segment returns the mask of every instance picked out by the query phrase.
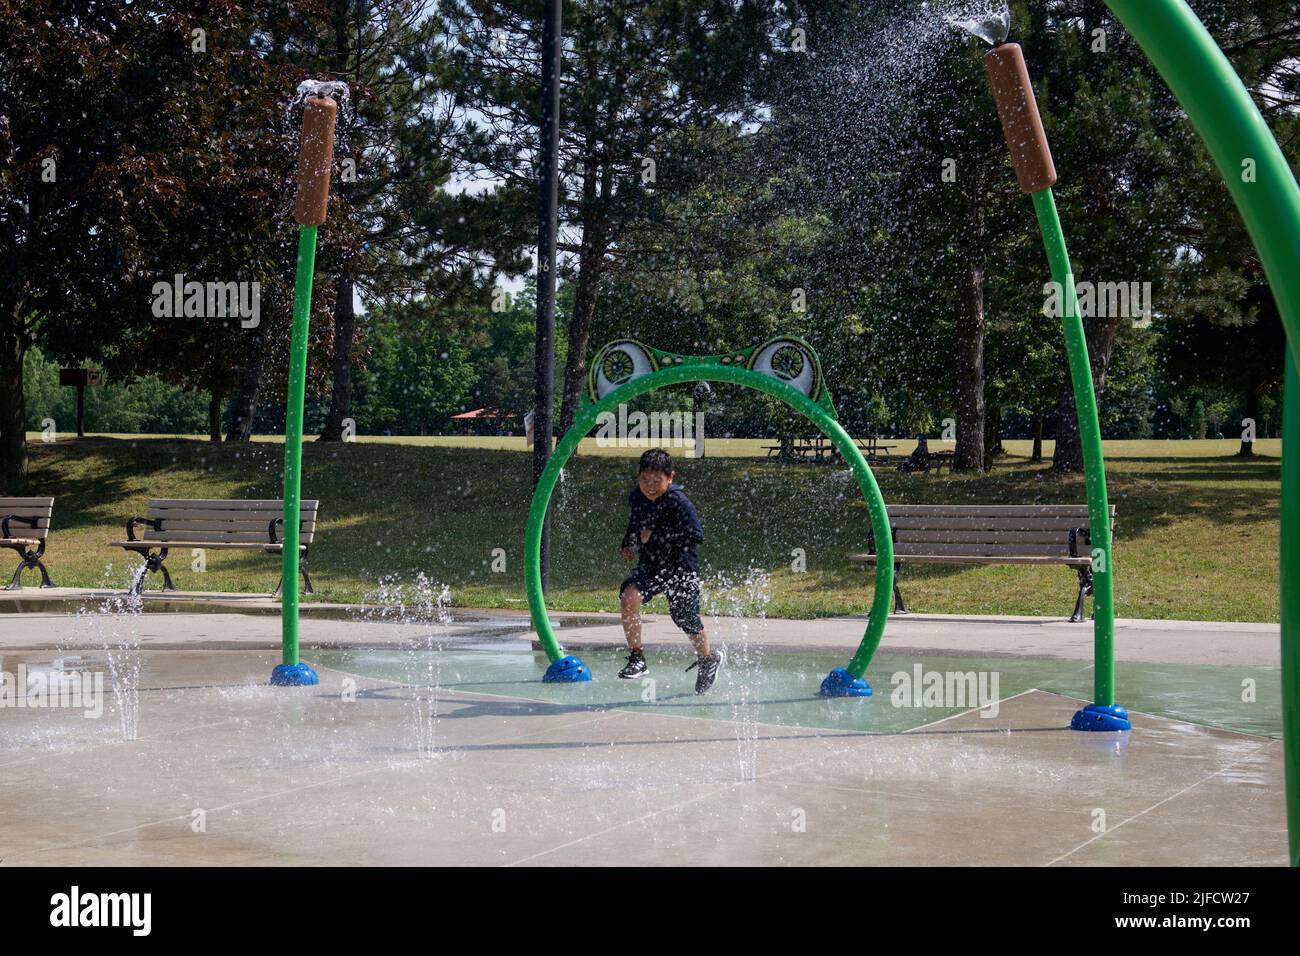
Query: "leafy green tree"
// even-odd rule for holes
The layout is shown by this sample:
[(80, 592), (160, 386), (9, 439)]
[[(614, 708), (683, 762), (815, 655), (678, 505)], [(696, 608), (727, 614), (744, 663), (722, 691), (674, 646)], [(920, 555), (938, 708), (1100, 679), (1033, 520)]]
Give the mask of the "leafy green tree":
[[(768, 6), (753, 0), (682, 0), (650, 4), (626, 0), (569, 0), (564, 5), (563, 108), (561, 112), (561, 249), (574, 285), (574, 305), (568, 321), (568, 350), (563, 379), (560, 430), (567, 430), (577, 413), (603, 280), (639, 268), (641, 227), (655, 220), (665, 196), (681, 195), (695, 178), (699, 156), (681, 147), (696, 127), (744, 119), (753, 106), (746, 86), (767, 46)], [(459, 153), (488, 176), (535, 196), (540, 94), (539, 57), (542, 5), (530, 0), (443, 0), (442, 9), (456, 37), (453, 86), (479, 122), (467, 125)]]
[(394, 304), (373, 310), (371, 318), (371, 355), (367, 366), (358, 376), (357, 428), (361, 434), (435, 434), (450, 427), (452, 415), (462, 411), (478, 377), (471, 363), (470, 350), (456, 337), (444, 332), (440, 318), (432, 315), (425, 304)]
[(523, 223), (531, 198), (506, 189), (471, 191), (454, 188), (466, 175), (446, 146), (461, 120), (456, 91), (449, 88), (445, 25), (432, 0), (324, 0), (326, 15), (298, 60), (306, 68), (346, 82), (351, 92), (349, 106), (341, 112), (336, 147), (337, 217), (331, 224), (321, 271), (334, 274), (330, 405), (320, 439), (338, 441), (351, 408), (353, 354), (361, 334), (354, 305), (358, 298), (368, 305), (426, 297), (438, 301), (446, 313), (471, 299), (482, 301), (498, 270), (516, 274), (527, 266), (519, 253), (529, 234)]

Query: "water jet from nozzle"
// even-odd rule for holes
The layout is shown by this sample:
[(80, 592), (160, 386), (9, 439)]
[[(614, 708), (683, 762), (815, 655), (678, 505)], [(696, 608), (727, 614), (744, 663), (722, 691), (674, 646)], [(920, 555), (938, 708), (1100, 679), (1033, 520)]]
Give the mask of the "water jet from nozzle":
[(989, 10), (964, 19), (954, 19), (950, 21), (954, 26), (981, 39), (991, 46), (996, 47), (1006, 43), (1010, 29), (1010, 10), (1003, 5), (1000, 9)]

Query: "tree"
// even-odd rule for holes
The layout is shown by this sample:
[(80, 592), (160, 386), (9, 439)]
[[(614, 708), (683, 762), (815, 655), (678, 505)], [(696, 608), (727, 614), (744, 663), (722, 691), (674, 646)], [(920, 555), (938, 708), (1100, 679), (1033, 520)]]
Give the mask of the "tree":
[[(573, 423), (586, 375), (586, 362), (601, 284), (619, 272), (636, 271), (638, 230), (653, 220), (663, 195), (680, 195), (688, 176), (678, 177), (697, 158), (671, 147), (687, 130), (724, 116), (743, 120), (751, 108), (745, 85), (767, 45), (765, 5), (751, 0), (723, 3), (701, 0), (648, 4), (624, 0), (570, 0), (564, 4), (565, 26), (560, 150), (562, 231), (558, 249), (570, 259), (566, 271), (575, 285), (574, 307), (570, 316), (559, 428), (563, 432)], [(489, 176), (535, 196), (540, 95), (541, 4), (518, 0), (444, 0), (443, 9), (457, 38), (454, 87), (464, 93), (464, 107), (481, 121), (467, 124), (459, 153)]]
[(305, 68), (346, 82), (351, 92), (349, 107), (340, 113), (336, 152), (337, 215), (330, 221), (322, 271), (333, 274), (332, 365), (330, 404), (320, 439), (340, 441), (345, 419), (351, 415), (352, 364), (359, 337), (355, 304), (358, 298), (369, 305), (426, 298), (441, 304), (446, 312), (490, 288), (497, 271), (518, 272), (526, 268), (518, 253), (527, 240), (523, 214), (528, 198), (505, 190), (467, 192), (455, 187), (462, 172), (445, 147), (458, 121), (458, 93), (448, 87), (445, 26), (433, 3), (422, 0), (326, 0), (327, 16), (299, 59)]
[(434, 434), (449, 427), (451, 416), (461, 410), (478, 377), (470, 361), (470, 350), (456, 337), (443, 331), (441, 318), (434, 315), (428, 304), (392, 305), (375, 309), (372, 319), (373, 354), (367, 368), (358, 377), (364, 399), (358, 406), (358, 427), (363, 433)]
[(25, 473), (22, 382), (23, 354), (38, 340), (62, 362), (94, 357), (119, 380), (158, 370), (174, 382), (212, 389), (215, 409), (241, 352), (260, 345), (233, 321), (155, 316), (153, 286), (179, 273), (198, 281), (261, 281), (270, 285), (263, 310), (269, 321), (278, 311), (271, 275), (281, 272), (276, 256), (293, 154), (281, 149), (282, 126), (275, 123), (291, 78), (271, 68), (245, 41), (260, 19), (253, 0), (243, 8), (199, 2), (115, 2), (70, 4), (35, 0), (0, 5), (0, 253), (9, 265), (0, 281), (0, 481), (17, 486)]
[[(1205, 212), (1220, 211), (1212, 226), (1239, 239), (1235, 254), (1239, 263), (1255, 257), (1224, 187), (1183, 112), (1142, 52), (1100, 0), (1073, 0), (1050, 9), (1029, 11), (1027, 45), (1040, 52), (1032, 72), (1041, 78), (1045, 118), (1061, 178), (1057, 192), (1070, 240), (1077, 278), (1087, 281), (1151, 282), (1155, 298), (1171, 316), (1183, 311), (1179, 290), (1171, 286), (1171, 272), (1187, 248), (1210, 238)], [(1252, 0), (1215, 0), (1197, 9), (1211, 31), (1219, 38), (1249, 88), (1255, 89), (1268, 119), (1293, 126), (1297, 90), (1295, 56), (1300, 47), (1300, 13), (1293, 7)], [(1132, 317), (1113, 314), (1084, 319), (1098, 399), (1104, 398), (1115, 349), (1133, 337)], [(1064, 376), (1057, 413), (1057, 437), (1054, 469), (1075, 472), (1082, 467), (1072, 388)]]

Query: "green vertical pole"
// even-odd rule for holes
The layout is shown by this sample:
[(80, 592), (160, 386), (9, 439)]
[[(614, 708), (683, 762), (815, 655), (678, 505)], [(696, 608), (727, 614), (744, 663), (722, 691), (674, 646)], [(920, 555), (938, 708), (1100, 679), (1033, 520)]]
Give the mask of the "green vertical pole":
[(282, 686), (317, 685), (317, 673), (299, 658), (299, 609), (300, 519), (303, 417), (309, 329), (317, 231), (327, 217), (337, 103), (327, 96), (311, 95), (304, 101), (302, 141), (299, 160), (298, 185), (294, 215), (300, 229), (296, 269), (286, 409), (283, 523), (280, 540), (282, 551), (282, 663), (273, 669), (271, 683)]
[(984, 57), (985, 69), (1021, 190), (1032, 196), (1053, 278), (1061, 293), (1063, 330), (1084, 464), (1088, 516), (1087, 557), (1091, 564), (1094, 605), (1094, 702), (1075, 714), (1070, 727), (1086, 731), (1120, 731), (1132, 729), (1125, 709), (1115, 705), (1114, 668), (1115, 649), (1113, 569), (1109, 507), (1096, 398), (1085, 332), (1079, 310), (1072, 269), (1051, 186), (1058, 180), (1023, 53), (1018, 43), (997, 44)]
[(1053, 278), (1061, 289), (1064, 308), (1062, 321), (1083, 454), (1090, 535), (1089, 551), (1100, 553), (1093, 561), (1094, 613), (1094, 704), (1109, 706), (1115, 704), (1114, 667), (1115, 655), (1113, 569), (1109, 508), (1098, 411), (1086, 337), (1079, 310), (1071, 265), (1052, 190), (1048, 188), (1032, 194)]
[(302, 226), (300, 230), (296, 272), (286, 412), (284, 486), (283, 495), (284, 505), (282, 582), (282, 664), (291, 667), (299, 664), (299, 564), (302, 440), (309, 325), (311, 310), (317, 226)]
[(1283, 443), (1281, 495), (1281, 629), (1283, 637), (1281, 648), (1282, 719), (1290, 863), (1300, 867), (1300, 642), (1295, 638), (1300, 632), (1300, 562), (1294, 558), (1300, 551), (1300, 376), (1294, 356), (1287, 352), (1283, 407)]

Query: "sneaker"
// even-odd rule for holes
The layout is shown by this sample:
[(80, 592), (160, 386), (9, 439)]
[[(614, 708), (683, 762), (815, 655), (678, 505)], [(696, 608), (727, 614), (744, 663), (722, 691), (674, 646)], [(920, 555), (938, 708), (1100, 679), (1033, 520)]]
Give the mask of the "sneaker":
[(702, 694), (708, 691), (714, 684), (718, 670), (722, 662), (721, 655), (716, 651), (707, 656), (701, 656), (693, 663), (686, 668), (687, 671), (698, 667), (695, 690), (696, 694)]
[(642, 650), (632, 650), (628, 657), (626, 664), (618, 674), (620, 679), (633, 679), (641, 677), (648, 673), (648, 666)]

